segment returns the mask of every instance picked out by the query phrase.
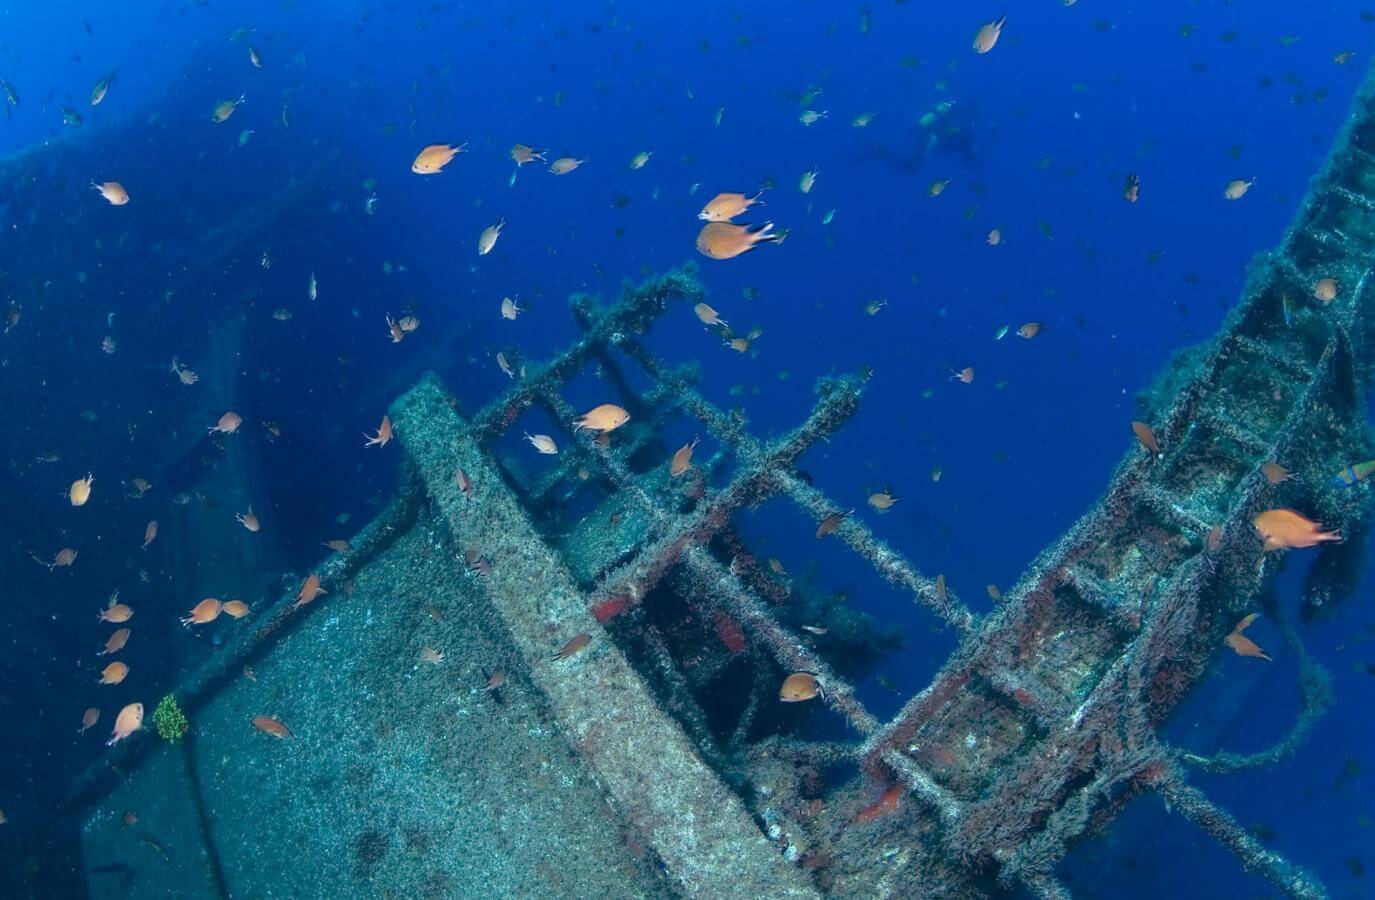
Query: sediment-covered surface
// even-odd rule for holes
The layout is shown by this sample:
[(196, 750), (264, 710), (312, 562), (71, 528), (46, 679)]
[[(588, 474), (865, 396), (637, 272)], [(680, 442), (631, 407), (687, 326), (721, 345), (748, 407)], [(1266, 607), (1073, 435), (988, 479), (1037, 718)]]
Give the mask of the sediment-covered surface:
[[(82, 833), (88, 872), (110, 864), (128, 864), (135, 874), (128, 893), (116, 873), (90, 876), (93, 897), (225, 894), (236, 897), (365, 897), (661, 896), (669, 892), (627, 838), (528, 683), (517, 659), (484, 616), (473, 577), (453, 562), (461, 556), (434, 520), (422, 514), (416, 525), (332, 594), (277, 646), (194, 714), (190, 743), (157, 748), (94, 805)], [(279, 740), (250, 725), (256, 715), (272, 715), (290, 728), (294, 736)], [(490, 673), (499, 668), (506, 674), (505, 686), (484, 694)], [(438, 665), (420, 659), (424, 646), (444, 653)], [(132, 808), (139, 823), (125, 827), (120, 818)], [(147, 834), (166, 849), (166, 858), (143, 838)]]

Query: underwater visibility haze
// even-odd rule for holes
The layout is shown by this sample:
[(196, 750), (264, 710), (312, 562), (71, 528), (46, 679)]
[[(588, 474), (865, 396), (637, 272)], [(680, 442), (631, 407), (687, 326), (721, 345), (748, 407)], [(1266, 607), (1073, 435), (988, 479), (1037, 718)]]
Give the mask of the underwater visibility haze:
[(105, 5), (76, 1), (0, 8), (0, 636), (0, 894), (19, 897), (1375, 897), (1374, 575), (1369, 564), (1375, 461), (1369, 392), (1375, 360), (1375, 10), (1363, 0), (1298, 3), (900, 0), (700, 3), (215, 0)]

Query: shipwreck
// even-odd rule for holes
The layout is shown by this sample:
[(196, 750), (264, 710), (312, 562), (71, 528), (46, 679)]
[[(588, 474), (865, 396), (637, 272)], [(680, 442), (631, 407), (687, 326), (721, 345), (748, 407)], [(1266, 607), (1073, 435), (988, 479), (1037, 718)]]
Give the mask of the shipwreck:
[[(135, 835), (119, 818), (132, 804), (161, 823), (170, 878), (139, 884), (139, 894), (246, 896), (993, 896), (1019, 888), (1048, 899), (1070, 896), (1055, 869), (1076, 843), (1106, 830), (1132, 799), (1151, 792), (1290, 897), (1325, 897), (1324, 887), (1300, 865), (1267, 849), (1188, 780), (1193, 768), (1224, 771), (1275, 761), (1300, 741), (1329, 700), (1324, 673), (1304, 655), (1294, 626), (1278, 620), (1301, 661), (1302, 713), (1282, 743), (1261, 754), (1202, 756), (1161, 738), (1162, 725), (1203, 674), (1275, 568), (1250, 525), (1261, 509), (1296, 505), (1349, 535), (1346, 545), (1322, 548), (1305, 588), (1310, 605), (1331, 601), (1352, 580), (1370, 513), (1370, 484), (1338, 485), (1330, 476), (1375, 453), (1363, 394), (1375, 360), (1370, 309), (1375, 300), (1375, 85), (1368, 79), (1340, 136), (1278, 248), (1255, 260), (1244, 295), (1210, 343), (1182, 353), (1143, 398), (1143, 417), (1160, 441), (1160, 457), (1129, 448), (1098, 503), (1034, 560), (994, 612), (982, 617), (866, 527), (796, 469), (807, 449), (842, 428), (864, 399), (862, 377), (822, 379), (811, 414), (790, 432), (767, 442), (697, 389), (692, 370), (666, 367), (640, 341), (668, 307), (705, 299), (690, 269), (654, 277), (609, 303), (581, 294), (569, 303), (582, 336), (557, 357), (527, 367), (505, 394), (478, 411), (461, 410), (437, 375), (425, 376), (389, 408), (405, 461), (395, 496), (344, 552), (325, 557), (316, 570), (329, 593), (302, 607), (286, 590), (173, 692), (195, 726), (184, 741), (167, 745), (146, 731), (114, 749), (70, 786), (92, 867)], [(957, 637), (958, 646), (928, 685), (885, 721), (866, 708), (849, 682), (891, 638), (880, 621), (826, 608), (767, 569), (732, 520), (770, 497), (794, 503)], [(575, 378), (594, 376), (633, 419), (603, 442), (567, 427), (557, 467), (534, 477), (491, 446), (534, 408), (565, 424), (577, 418), (562, 390)], [(790, 672), (812, 672), (844, 728), (819, 739), (781, 725), (771, 711)], [(698, 420), (720, 449), (673, 478), (655, 425), (680, 414)], [(280, 742), (249, 727), (254, 714), (278, 715), (294, 736)], [(421, 641), (445, 648), (444, 666), (410, 666)], [(1281, 457), (1303, 476), (1272, 485), (1261, 466)], [(1313, 298), (1313, 283), (1328, 277), (1345, 287), (1330, 304)], [(91, 875), (91, 896), (117, 896), (113, 880)], [(818, 620), (828, 625), (824, 638), (799, 627)]]

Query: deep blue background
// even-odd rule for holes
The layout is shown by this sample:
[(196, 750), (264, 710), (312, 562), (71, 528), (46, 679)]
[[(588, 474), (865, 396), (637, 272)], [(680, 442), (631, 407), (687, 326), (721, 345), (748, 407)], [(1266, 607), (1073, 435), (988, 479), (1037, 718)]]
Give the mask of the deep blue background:
[[(1135, 395), (1175, 350), (1208, 337), (1239, 294), (1248, 257), (1275, 244), (1340, 123), (1375, 42), (1359, 2), (1293, 3), (1010, 3), (1003, 40), (985, 57), (968, 49), (975, 28), (1004, 10), (958, 2), (873, 2), (868, 33), (860, 31), (862, 4), (810, 2), (654, 4), (170, 4), (133, 8), (71, 2), (50, 10), (15, 4), (0, 13), (0, 69), (25, 102), (0, 129), (0, 152), (27, 148), (64, 130), (56, 107), (70, 101), (95, 129), (105, 120), (146, 115), (169, 86), (192, 87), (213, 102), (245, 92), (248, 102), (219, 130), (188, 120), (187, 140), (221, 148), (256, 130), (237, 159), (289, 168), (340, 147), (360, 168), (357, 182), (336, 184), (340, 208), (318, 232), (297, 234), (274, 270), (283, 304), (300, 307), (305, 272), (317, 271), (322, 306), (257, 353), (295, 433), (319, 437), (284, 450), (276, 479), (299, 486), (300, 507), (272, 511), (302, 524), (291, 562), (303, 570), (341, 508), (363, 520), (393, 482), (390, 467), (363, 453), (355, 434), (375, 427), (381, 408), (358, 409), (356, 390), (447, 323), (475, 322), (473, 341), (453, 347), (444, 373), (469, 409), (504, 387), (491, 354), (512, 343), (539, 359), (573, 336), (562, 298), (577, 289), (614, 293), (618, 280), (694, 259), (695, 213), (714, 192), (776, 184), (749, 218), (792, 229), (786, 242), (725, 263), (701, 260), (714, 307), (739, 330), (764, 329), (750, 355), (729, 352), (683, 308), (671, 313), (651, 342), (670, 358), (701, 361), (709, 396), (746, 407), (756, 434), (786, 428), (806, 414), (816, 376), (871, 365), (876, 373), (854, 425), (804, 462), (823, 488), (861, 508), (868, 489), (887, 483), (903, 500), (887, 517), (868, 516), (880, 534), (984, 609), (983, 585), (1009, 587), (1033, 556), (1092, 504), (1130, 441)], [(1247, 822), (1274, 829), (1277, 848), (1316, 871), (1339, 897), (1365, 893), (1348, 860), (1370, 866), (1375, 791), (1361, 774), (1333, 785), (1349, 758), (1371, 762), (1370, 583), (1332, 621), (1307, 629), (1309, 645), (1335, 675), (1338, 705), (1297, 760), (1275, 771), (1199, 782)], [(15, 829), (48, 824), (64, 782), (99, 751), (92, 739), (72, 746), (71, 727), (88, 701), (88, 673), (34, 634), (74, 602), (65, 593), (26, 592), (3, 601), (9, 677), (0, 690), (13, 705), (41, 679), (43, 708), (0, 719), (0, 729), (26, 733), (25, 758), (0, 773), (0, 803)], [(1154, 801), (1144, 801), (1106, 843), (1136, 868), (1105, 875), (1100, 895), (1239, 895), (1267, 892), (1181, 822), (1159, 830)], [(950, 647), (906, 598), (864, 576), (838, 546), (815, 545), (809, 523), (770, 504), (750, 521), (793, 572), (815, 565), (855, 605), (907, 626), (910, 647), (884, 669), (903, 696), (920, 688)], [(1264, 667), (1222, 656), (1214, 677), (1254, 685), (1240, 708), (1211, 708), (1206, 687), (1180, 716), (1180, 728), (1251, 750), (1283, 730), (1293, 709), (1292, 661)], [(918, 116), (948, 100), (966, 121), (974, 158), (924, 148)], [(590, 161), (562, 179), (529, 165), (510, 188), (508, 147), (519, 141)], [(252, 166), (205, 170), (206, 196), (255, 203)], [(434, 179), (407, 171), (422, 144), (469, 140), (471, 150)], [(386, 342), (382, 316), (413, 304), (426, 324), (398, 349)], [(161, 168), (204, 165), (180, 146), (122, 179), (133, 194)], [(163, 351), (119, 370), (133, 384), (166, 390)], [(250, 24), (266, 66), (253, 72), (227, 35)], [(200, 657), (178, 649), (146, 695), (157, 696)], [(498, 215), (509, 224), (491, 256), (475, 255), (477, 234)], [(825, 120), (801, 126), (796, 95), (815, 85)], [(1001, 325), (1045, 321), (1037, 340), (992, 339)], [(90, 86), (111, 68), (120, 78), (101, 108), (88, 108)], [(531, 310), (514, 324), (496, 316), (501, 296), (518, 295)], [(1228, 204), (1221, 190), (1234, 177), (1257, 180), (1248, 197)], [(378, 215), (363, 215), (364, 177), (377, 178)], [(92, 298), (92, 317), (143, 298)], [(1140, 172), (1141, 202), (1122, 201), (1123, 178)], [(70, 626), (85, 629), (99, 571)], [(798, 176), (815, 166), (821, 174), (810, 196), (797, 191)], [(893, 710), (899, 698), (866, 685), (875, 708)], [(973, 386), (947, 381), (950, 368), (977, 367)], [(59, 503), (66, 470), (35, 494)], [(344, 388), (334, 368), (339, 351), (355, 357)], [(285, 92), (290, 92), (290, 136), (276, 124)], [(626, 168), (638, 151), (655, 154), (640, 172)], [(878, 113), (868, 129), (849, 125), (859, 112)], [(6, 510), (5, 528), (23, 530), (20, 511)], [(381, 275), (383, 260), (406, 266), (405, 274)], [(926, 188), (942, 177), (952, 181), (937, 199)], [(882, 297), (888, 305), (871, 318), (862, 307)], [(984, 244), (991, 227), (1002, 229), (1002, 246)], [(1280, 643), (1260, 622), (1258, 641)], [(9, 380), (5, 392), (39, 389)]]

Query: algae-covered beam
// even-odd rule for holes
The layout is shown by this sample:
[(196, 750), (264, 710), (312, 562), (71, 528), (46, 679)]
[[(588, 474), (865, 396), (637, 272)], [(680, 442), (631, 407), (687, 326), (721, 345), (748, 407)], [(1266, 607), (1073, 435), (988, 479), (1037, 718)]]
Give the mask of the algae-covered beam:
[[(1060, 817), (1059, 832), (1038, 826), (1045, 816), (1065, 805), (1064, 790), (1082, 776), (1089, 759), (1098, 779), (1110, 784), (1128, 778), (1159, 753), (1141, 706), (1143, 673), (1153, 671), (1160, 656), (1184, 644), (1196, 620), (1199, 584), (1208, 574), (1200, 556), (1187, 562), (1169, 590), (1150, 606), (1140, 631), (1117, 657), (1080, 706), (1049, 735), (1044, 745), (1019, 769), (1008, 771), (969, 809), (962, 824), (956, 849), (972, 858), (993, 855), (1024, 843), (1032, 829), (1053, 840), (1051, 847), (1065, 847), (1088, 826), (1088, 816)], [(1110, 730), (1113, 740), (1105, 744), (1099, 737)]]
[(622, 297), (609, 309), (589, 316), (587, 332), (568, 349), (552, 360), (529, 371), (504, 395), (491, 403), (473, 417), (472, 426), (482, 437), (490, 437), (503, 431), (516, 416), (544, 393), (554, 390), (577, 374), (595, 352), (629, 332), (644, 332), (665, 310), (669, 301), (678, 298), (691, 301), (703, 296), (703, 289), (687, 268), (667, 273), (648, 280), (636, 288), (624, 291)]
[[(1079, 770), (1079, 761), (1102, 729), (1116, 730), (1124, 719), (1134, 721), (1127, 734), (1140, 740), (1150, 727), (1141, 717), (1139, 706), (1147, 702), (1146, 687), (1154, 673), (1185, 648), (1193, 647), (1190, 668), (1197, 669), (1212, 649), (1197, 644), (1200, 597), (1216, 571), (1207, 555), (1200, 554), (1189, 559), (1171, 581), (1170, 586), (1150, 608), (1138, 634), (1112, 664), (1072, 716), (1068, 728), (1053, 737), (1054, 754), (1041, 753), (1035, 766), (1006, 781), (973, 809), (966, 820), (966, 830), (973, 822), (980, 835), (964, 834), (962, 844), (969, 852), (987, 852), (1012, 842), (1019, 823), (1032, 820), (1034, 816), (1004, 816), (1010, 803), (1056, 793), (1058, 785), (1069, 784)], [(1321, 395), (1332, 367), (1333, 351), (1330, 345), (1301, 396), (1294, 402), (1273, 447), (1280, 452), (1300, 434), (1317, 398)], [(1256, 503), (1263, 482), (1258, 463), (1245, 489), (1235, 500), (1227, 520), (1228, 550), (1258, 557), (1261, 548), (1235, 546)], [(1080, 821), (1060, 823), (1061, 834), (1048, 824), (1037, 838), (1054, 837), (1060, 848), (1087, 826), (1087, 816)], [(1109, 756), (1097, 765), (1110, 775), (1126, 761)], [(1138, 502), (1151, 502), (1146, 491), (1135, 491)]]
[[(976, 619), (951, 590), (939, 588), (934, 580), (919, 574), (903, 556), (875, 536), (864, 522), (848, 517), (833, 534), (867, 561), (889, 581), (908, 590), (918, 602), (932, 610), (960, 633), (967, 633), (972, 627)], [(762, 452), (755, 440), (744, 434), (740, 423), (701, 397), (692, 385), (680, 379), (637, 343), (627, 339), (617, 345), (641, 365), (659, 384), (669, 386), (685, 408), (702, 421), (715, 436), (723, 436), (737, 444), (743, 458), (758, 457)], [(838, 511), (838, 506), (821, 492), (803, 481), (786, 468), (778, 468), (773, 475), (783, 491), (806, 512), (818, 521)]]
[[(437, 379), (430, 376), (396, 402), (391, 412), (400, 439), (421, 473), (431, 498), (459, 546), (478, 547), (491, 562), (490, 573), (480, 581), (491, 608), (560, 729), (616, 809), (654, 851), (681, 890), (689, 896), (765, 895), (787, 897), (816, 896), (806, 878), (766, 839), (738, 797), (702, 759), (678, 724), (661, 709), (652, 691), (591, 613), (569, 570), (544, 540), (482, 447), (481, 435), (458, 417)], [(470, 493), (466, 496), (453, 477), (460, 466), (470, 475)]]
[(1072, 896), (1068, 890), (1051, 876), (1047, 874), (1024, 875), (1021, 879), (1022, 883), (1030, 893), (1042, 900), (1071, 900)]
[[(756, 498), (761, 484), (775, 468), (786, 465), (815, 441), (839, 427), (855, 408), (855, 387), (847, 391), (841, 386), (825, 392), (807, 422), (763, 451), (761, 455), (744, 466), (730, 486), (681, 522), (666, 514), (619, 457), (607, 448), (596, 446), (595, 457), (615, 485), (634, 499), (661, 529), (661, 537), (605, 579), (592, 598), (592, 609), (602, 610), (606, 604), (632, 596), (641, 597), (675, 564), (684, 562), (711, 586), (710, 596), (718, 597), (725, 609), (751, 634), (761, 639), (784, 669), (811, 671), (825, 687), (825, 702), (842, 713), (861, 734), (867, 734), (878, 724), (854, 696), (853, 689), (821, 660), (809, 646), (778, 623), (762, 602), (748, 593), (736, 578), (703, 548), (713, 534), (725, 527), (732, 512)], [(571, 418), (566, 402), (554, 393), (543, 398), (559, 418)]]
[(870, 734), (879, 723), (858, 699), (852, 686), (829, 667), (806, 642), (779, 623), (761, 600), (753, 595), (708, 551), (700, 546), (693, 546), (685, 552), (683, 561), (718, 601), (726, 612), (738, 621), (748, 634), (760, 640), (781, 667), (788, 671), (805, 671), (814, 674), (824, 690), (824, 702), (841, 714), (855, 731), (862, 735)]
[[(904, 557), (885, 542), (877, 537), (865, 523), (853, 517), (848, 517), (831, 533), (865, 560), (888, 581), (909, 591), (916, 601), (932, 611), (960, 634), (968, 633), (976, 624), (977, 618), (949, 589), (918, 573)], [(786, 494), (812, 518), (819, 521), (839, 511), (836, 505), (824, 494), (788, 471), (783, 471), (777, 476)]]
[(1200, 790), (1186, 783), (1178, 772), (1173, 772), (1162, 778), (1158, 786), (1169, 807), (1197, 825), (1220, 844), (1237, 855), (1246, 868), (1263, 876), (1277, 888), (1296, 900), (1320, 900), (1329, 896), (1321, 883), (1311, 874), (1279, 854), (1268, 849), (1225, 810), (1211, 802)]
[[(857, 387), (852, 384), (824, 392), (808, 419), (790, 434), (766, 446), (752, 447), (750, 456), (744, 459), (730, 484), (700, 501), (696, 508), (685, 516), (669, 515), (614, 452), (598, 447), (594, 456), (620, 490), (637, 503), (656, 524), (656, 538), (631, 559), (611, 572), (592, 594), (592, 606), (600, 608), (604, 604), (638, 602), (678, 560), (686, 546), (706, 544), (729, 523), (732, 513), (748, 505), (756, 504), (776, 490), (775, 474), (789, 465), (811, 445), (835, 432), (854, 412), (857, 402)], [(573, 411), (557, 393), (549, 392), (542, 398), (559, 420), (572, 421)]]

